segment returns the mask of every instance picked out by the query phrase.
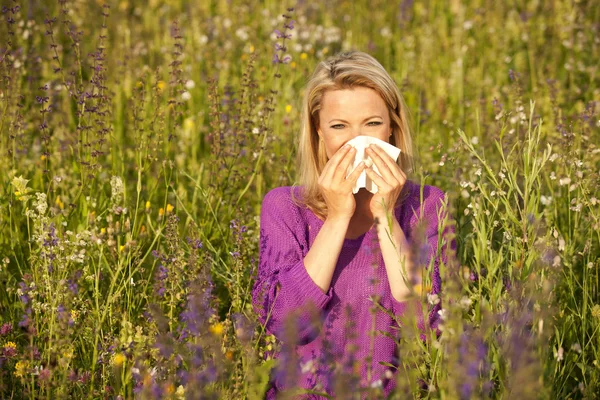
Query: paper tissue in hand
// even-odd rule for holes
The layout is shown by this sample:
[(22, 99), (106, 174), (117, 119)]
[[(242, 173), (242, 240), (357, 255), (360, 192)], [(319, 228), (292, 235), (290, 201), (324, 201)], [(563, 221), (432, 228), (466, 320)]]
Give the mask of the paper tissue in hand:
[[(356, 149), (354, 164), (348, 169), (347, 176), (364, 160), (367, 164), (367, 166), (372, 165), (372, 169), (379, 174), (379, 172), (376, 166), (370, 158), (365, 153), (366, 148), (371, 144), (377, 145), (381, 148), (396, 162), (398, 158), (401, 150), (386, 142), (374, 137), (366, 136), (358, 136), (346, 143), (350, 145)], [(378, 189), (377, 185), (367, 176), (365, 171), (363, 171), (358, 178), (353, 188), (353, 193), (357, 193), (360, 188), (364, 188), (373, 194), (377, 193)]]

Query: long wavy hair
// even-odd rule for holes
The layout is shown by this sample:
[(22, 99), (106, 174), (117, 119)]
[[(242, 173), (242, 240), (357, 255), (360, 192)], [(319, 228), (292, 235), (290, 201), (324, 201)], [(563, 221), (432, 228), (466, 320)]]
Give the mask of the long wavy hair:
[[(318, 186), (318, 179), (328, 160), (324, 143), (319, 140), (317, 129), (322, 99), (325, 92), (331, 90), (350, 89), (354, 87), (365, 87), (376, 91), (385, 102), (389, 110), (392, 132), (389, 142), (402, 150), (397, 162), (407, 175), (413, 172), (413, 146), (408, 121), (408, 110), (397, 85), (384, 68), (375, 58), (363, 52), (353, 51), (338, 54), (318, 64), (307, 85), (302, 105), (302, 124), (298, 149), (298, 185), (302, 187), (298, 195), (294, 199), (298, 204), (306, 206), (321, 219), (325, 219), (327, 215), (327, 207)], [(406, 194), (406, 190), (401, 191)]]

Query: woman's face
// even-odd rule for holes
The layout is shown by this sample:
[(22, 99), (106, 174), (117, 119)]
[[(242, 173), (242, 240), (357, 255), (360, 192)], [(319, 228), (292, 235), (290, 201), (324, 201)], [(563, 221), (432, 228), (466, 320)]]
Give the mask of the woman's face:
[(387, 142), (392, 132), (389, 113), (386, 103), (377, 92), (372, 89), (364, 87), (356, 87), (348, 89), (326, 91), (322, 98), (317, 131), (325, 146), (328, 158), (332, 157), (339, 148), (348, 141), (360, 135), (374, 137)]

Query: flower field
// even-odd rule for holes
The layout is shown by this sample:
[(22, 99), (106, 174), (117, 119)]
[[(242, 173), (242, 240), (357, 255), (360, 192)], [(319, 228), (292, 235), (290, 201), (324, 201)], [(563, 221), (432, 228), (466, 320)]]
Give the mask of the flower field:
[[(363, 50), (377, 58), (397, 82), (409, 108), (417, 158), (410, 179), (447, 192), (458, 251), (441, 270), (442, 294), (431, 296), (426, 283), (414, 289), (424, 311), (441, 301), (441, 336), (429, 331), (422, 341), (415, 321), (408, 318), (397, 338), (400, 362), (393, 399), (600, 399), (600, 9), (593, 2), (557, 0), (520, 2), (474, 1), (343, 1), (282, 3), (269, 0), (106, 0), (0, 1), (0, 399), (199, 399), (263, 399), (271, 376), (307, 367), (271, 358), (273, 353), (288, 350), (259, 324), (250, 296), (258, 265), (261, 200), (270, 189), (295, 183), (302, 90), (316, 64), (341, 50)], [(357, 388), (357, 376), (332, 365), (339, 382), (336, 399), (386, 398), (379, 383)]]

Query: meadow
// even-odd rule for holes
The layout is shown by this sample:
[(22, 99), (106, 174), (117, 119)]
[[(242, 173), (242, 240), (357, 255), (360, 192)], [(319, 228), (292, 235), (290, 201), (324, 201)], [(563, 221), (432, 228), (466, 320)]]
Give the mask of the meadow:
[[(1, 0), (0, 35), (0, 399), (263, 398), (270, 375), (291, 368), (268, 357), (281, 344), (259, 324), (250, 300), (258, 258), (261, 200), (272, 187), (294, 184), (302, 89), (316, 63), (339, 51), (357, 49), (374, 55), (397, 81), (408, 105), (417, 154), (413, 181), (439, 187), (447, 193), (458, 248), (450, 263), (442, 266), (443, 289), (438, 299), (428, 294), (426, 284), (417, 291), (424, 309), (441, 300), (443, 309), (442, 335), (421, 342), (409, 323), (398, 341), (401, 362), (394, 399), (600, 399), (600, 9), (593, 2), (560, 0), (538, 1), (343, 1), (282, 3), (270, 0), (147, 0), (81, 0), (33, 1)], [(382, 389), (374, 385), (351, 392), (339, 392), (337, 398), (383, 398)], [(356, 376), (339, 376), (340, 382), (356, 382)]]

